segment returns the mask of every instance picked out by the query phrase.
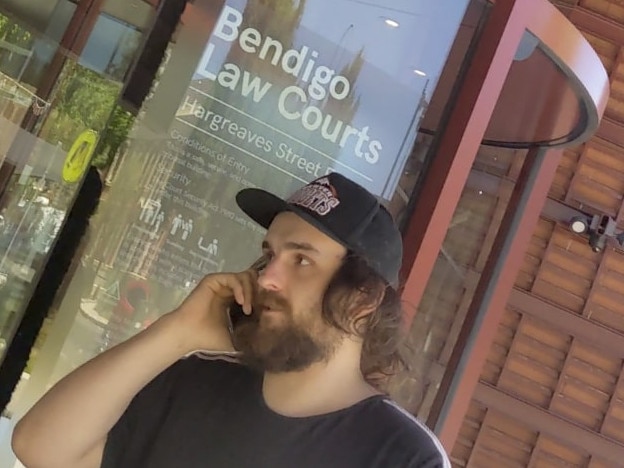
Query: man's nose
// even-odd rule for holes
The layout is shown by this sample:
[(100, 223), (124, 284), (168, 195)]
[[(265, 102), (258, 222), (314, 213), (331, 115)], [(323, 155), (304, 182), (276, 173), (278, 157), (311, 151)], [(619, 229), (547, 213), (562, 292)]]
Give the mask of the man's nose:
[(283, 268), (279, 260), (274, 257), (259, 274), (258, 279), (258, 283), (260, 287), (268, 291), (279, 291), (283, 289), (283, 281), (284, 275)]

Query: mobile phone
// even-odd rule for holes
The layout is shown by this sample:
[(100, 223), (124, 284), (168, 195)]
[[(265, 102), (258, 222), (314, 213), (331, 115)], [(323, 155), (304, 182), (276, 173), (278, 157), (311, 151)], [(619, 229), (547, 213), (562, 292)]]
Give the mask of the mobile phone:
[(243, 321), (249, 318), (249, 316), (245, 314), (241, 306), (237, 302), (233, 301), (232, 302), (229, 307), (229, 312), (230, 326), (232, 331)]
[[(233, 300), (229, 305), (229, 309), (230, 325), (232, 330), (242, 321), (249, 319), (253, 316), (253, 309), (250, 315), (245, 314), (241, 306), (237, 302)], [(262, 256), (249, 267), (257, 272), (263, 271), (267, 264), (267, 260), (265, 256)]]

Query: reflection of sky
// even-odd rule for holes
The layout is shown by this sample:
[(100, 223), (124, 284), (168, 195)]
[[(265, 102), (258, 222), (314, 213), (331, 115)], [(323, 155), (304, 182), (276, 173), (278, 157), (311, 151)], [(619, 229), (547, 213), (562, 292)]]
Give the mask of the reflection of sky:
[[(435, 87), (453, 39), (464, 13), (468, 0), (383, 0), (307, 0), (299, 29), (295, 34), (293, 48), (298, 49), (305, 44), (320, 53), (316, 63), (329, 66), (337, 72), (350, 63), (358, 52), (362, 51), (365, 64), (355, 83), (354, 95), (360, 99), (358, 110), (350, 123), (357, 128), (370, 126), (371, 139), (379, 139), (384, 145), (381, 159), (374, 168), (364, 161), (353, 156), (353, 148), (336, 149), (334, 156), (362, 172), (374, 173), (376, 180), (369, 188), (379, 193), (397, 162), (405, 160), (409, 148), (402, 147), (404, 141), (413, 137), (415, 113), (422, 98), (428, 101)], [(216, 48), (211, 61), (211, 70), (216, 70), (226, 57), (230, 45), (214, 39)], [(240, 11), (244, 10), (246, 0), (228, 0), (228, 4)], [(400, 26), (390, 28), (385, 19), (395, 20)], [(274, 72), (282, 73), (278, 65)], [(414, 73), (415, 69), (427, 76)], [(262, 77), (271, 81), (271, 77)]]
[[(422, 78), (414, 73), (414, 68), (423, 71), (436, 80), (450, 44), (446, 41), (426, 40), (434, 33), (440, 37), (446, 37), (456, 30), (463, 13), (466, 3), (453, 0), (388, 1), (324, 0), (315, 0), (306, 2), (306, 8), (301, 25), (312, 31), (322, 31), (323, 36), (340, 47), (355, 53), (364, 48), (365, 59), (374, 66), (386, 72), (404, 85), (420, 88)], [(399, 22), (399, 27), (394, 28), (387, 25), (384, 19), (391, 19)]]
[[(354, 54), (364, 47), (366, 61), (386, 72), (404, 85), (420, 87), (422, 78), (414, 73), (416, 69), (425, 73), (433, 80), (437, 80), (450, 46), (450, 37), (457, 28), (466, 8), (467, 0), (445, 0), (373, 0), (369, 1), (349, 0), (315, 0), (307, 1), (300, 25), (308, 31), (303, 32), (308, 35), (312, 31), (322, 34), (323, 38), (337, 45), (337, 49), (327, 63), (347, 59), (339, 48), (344, 49)], [(228, 4), (242, 11), (246, 5), (246, 0), (228, 0)], [(391, 19), (399, 22), (399, 27), (394, 28), (387, 25), (384, 19)], [(225, 57), (227, 50), (220, 49), (216, 56)], [(431, 40), (435, 36), (449, 40)]]

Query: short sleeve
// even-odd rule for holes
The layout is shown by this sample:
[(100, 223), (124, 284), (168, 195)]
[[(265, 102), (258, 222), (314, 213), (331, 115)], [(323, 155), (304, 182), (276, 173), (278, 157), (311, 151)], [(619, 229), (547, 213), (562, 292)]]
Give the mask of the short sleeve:
[(424, 459), (420, 456), (410, 462), (406, 468), (452, 468), (447, 456), (443, 453), (438, 453), (434, 455)]
[(183, 361), (179, 361), (156, 377), (137, 394), (121, 417), (108, 434), (103, 454), (101, 468), (134, 468), (142, 465), (142, 460), (157, 435), (157, 431), (168, 412), (174, 388), (174, 384), (178, 381)]

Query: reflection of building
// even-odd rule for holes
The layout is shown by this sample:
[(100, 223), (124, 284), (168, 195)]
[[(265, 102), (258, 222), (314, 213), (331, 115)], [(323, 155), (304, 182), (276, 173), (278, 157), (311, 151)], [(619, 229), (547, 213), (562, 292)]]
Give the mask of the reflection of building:
[[(610, 72), (614, 90), (620, 86), (622, 21), (617, 1), (553, 2), (585, 33), (601, 59), (558, 10), (544, 0), (421, 2), (410, 12), (385, 8), (385, 3), (276, 1), (249, 3), (245, 26), (264, 25), (275, 37), (281, 26), (271, 19), (289, 11), (292, 25), (311, 30), (329, 43), (338, 44), (347, 29), (350, 39), (342, 44), (357, 59), (339, 73), (358, 76), (358, 97), (345, 109), (329, 101), (321, 106), (348, 119), (364, 108), (378, 126), (391, 129), (400, 111), (414, 119), (400, 123), (413, 131), (396, 135), (398, 147), (411, 156), (405, 165), (395, 160), (372, 174), (383, 178), (379, 185), (396, 189), (389, 205), (403, 224), (406, 242), (403, 297), (410, 307), (413, 371), (394, 382), (395, 395), (439, 433), (458, 466), (616, 466), (623, 446), (622, 372), (624, 333), (619, 285), (624, 270), (622, 252), (616, 244), (594, 253), (585, 237), (571, 233), (566, 222), (574, 216), (610, 215), (623, 228), (624, 167), (621, 157), (623, 119), (616, 90), (605, 113), (607, 79), (600, 61)], [(147, 316), (129, 323), (117, 321), (123, 335), (130, 334), (183, 295), (201, 272), (242, 266), (254, 258), (253, 243), (262, 236), (231, 205), (232, 196), (242, 185), (261, 185), (286, 192), (310, 175), (302, 158), (278, 161), (265, 140), (292, 137), (287, 128), (265, 129), (275, 109), (259, 105), (218, 81), (193, 83), (210, 103), (198, 118), (182, 103), (208, 40), (214, 40), (221, 60), (261, 75), (275, 89), (297, 81), (281, 74), (280, 65), (260, 61), (234, 41), (226, 47), (209, 35), (224, 2), (189, 2), (178, 26), (172, 19), (185, 2), (161, 1), (0, 1), (0, 70), (33, 90), (49, 90), (73, 69), (55, 55), (55, 44), (77, 31), (79, 40), (67, 45), (79, 58), (68, 64), (105, 76), (123, 90), (119, 104), (137, 114), (129, 138), (110, 123), (104, 141), (121, 145), (110, 165), (102, 163), (108, 185), (82, 262), (96, 278), (85, 286), (70, 282), (98, 313), (129, 310), (121, 296), (110, 300), (111, 283), (122, 291), (135, 280), (156, 285), (137, 300)], [(29, 383), (22, 381), (8, 410), (20, 414), (61, 371), (51, 356), (63, 355), (73, 364), (94, 350), (93, 340), (102, 336), (102, 326), (73, 313), (62, 296), (57, 317), (43, 332), (28, 368)], [(58, 113), (73, 108), (65, 90), (59, 106), (26, 126), (44, 140), (60, 135)], [(19, 300), (3, 332), (9, 363), (22, 351), (12, 340), (21, 319)], [(0, 204), (9, 207), (21, 174), (6, 177), (0, 168), (0, 184), (7, 187)], [(394, 80), (372, 85), (365, 76), (365, 66), (376, 66)], [(73, 95), (101, 95), (85, 71)], [(386, 109), (379, 102), (395, 89), (405, 89), (404, 98)], [(12, 35), (7, 26), (16, 20), (31, 34), (27, 42)], [(18, 266), (28, 255), (15, 256), (8, 243), (0, 252)], [(206, 128), (205, 112), (222, 112), (214, 128)], [(286, 30), (282, 41), (295, 44), (304, 34)], [(25, 52), (9, 58), (7, 43)], [(395, 19), (401, 26), (393, 29), (383, 19)], [(73, 113), (71, 123), (90, 117)], [(160, 59), (166, 49), (170, 59), (161, 66)], [(139, 48), (141, 36), (149, 38), (144, 49)]]

